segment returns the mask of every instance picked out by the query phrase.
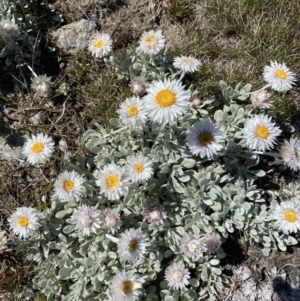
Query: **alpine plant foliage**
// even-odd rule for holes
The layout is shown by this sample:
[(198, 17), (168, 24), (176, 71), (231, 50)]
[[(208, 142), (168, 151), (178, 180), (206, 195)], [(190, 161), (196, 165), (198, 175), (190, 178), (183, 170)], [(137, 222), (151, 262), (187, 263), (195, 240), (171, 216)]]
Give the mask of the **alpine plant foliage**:
[[(272, 108), (271, 89), (276, 93), (288, 91), (295, 82), (295, 76), (284, 63), (273, 62), (263, 70), (263, 78), (269, 85), (251, 93), (251, 85), (231, 87), (224, 82), (220, 82), (221, 99), (213, 96), (200, 98), (196, 89), (186, 81), (185, 75), (201, 71), (201, 59), (186, 54), (176, 57), (165, 47), (165, 39), (162, 32), (152, 30), (143, 34), (135, 53), (122, 59), (113, 56), (102, 58), (111, 52), (113, 42), (107, 33), (98, 33), (92, 36), (87, 48), (96, 59), (103, 59), (109, 67), (115, 69), (120, 79), (127, 80), (133, 95), (123, 100), (116, 112), (117, 118), (111, 119), (111, 131), (96, 123), (84, 135), (85, 145), (91, 155), (74, 158), (65, 171), (58, 175), (54, 182), (50, 208), (42, 212), (27, 207), (17, 208), (8, 219), (11, 230), (18, 239), (18, 250), (26, 249), (36, 263), (35, 288), (43, 292), (48, 298), (59, 297), (62, 301), (107, 300), (129, 301), (138, 300), (152, 301), (159, 300), (170, 301), (215, 300), (229, 280), (222, 272), (220, 261), (227, 255), (222, 248), (230, 234), (237, 232), (250, 244), (257, 243), (265, 248), (286, 250), (287, 246), (297, 244), (294, 234), (300, 230), (300, 210), (299, 181), (292, 182), (286, 192), (287, 198), (283, 199), (275, 195), (272, 200), (256, 185), (257, 179), (266, 175), (259, 163), (263, 155), (277, 157), (295, 174), (300, 168), (300, 142), (295, 138), (279, 143), (278, 138), (281, 134), (281, 129), (267, 109)], [(55, 154), (55, 142), (42, 133), (27, 139), (22, 153), (27, 157), (27, 163), (38, 169)]]

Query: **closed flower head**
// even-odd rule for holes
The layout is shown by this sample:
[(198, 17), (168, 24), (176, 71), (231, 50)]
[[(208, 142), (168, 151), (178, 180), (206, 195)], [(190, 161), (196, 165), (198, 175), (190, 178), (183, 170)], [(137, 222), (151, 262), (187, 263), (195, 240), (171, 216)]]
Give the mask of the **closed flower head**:
[(283, 160), (286, 165), (291, 169), (296, 171), (300, 169), (300, 143), (299, 139), (293, 138), (291, 138), (290, 141), (285, 140), (283, 145), (280, 149), (280, 153)]
[(108, 209), (104, 211), (101, 217), (102, 227), (102, 228), (107, 230), (114, 234), (115, 231), (120, 228), (121, 222), (119, 213), (116, 212), (116, 211), (109, 209)]
[(164, 219), (168, 218), (167, 217), (166, 212), (163, 206), (159, 204), (152, 204), (148, 206), (145, 211), (145, 216), (148, 222), (149, 223), (158, 225), (163, 224)]
[(193, 259), (195, 259), (201, 257), (206, 250), (205, 246), (203, 242), (203, 238), (200, 238), (200, 236), (192, 233), (184, 233), (184, 234), (181, 240), (180, 248), (184, 255)]
[(253, 106), (260, 109), (266, 109), (271, 107), (272, 102), (270, 98), (270, 95), (272, 95), (265, 90), (263, 89), (259, 89), (261, 90), (257, 90), (251, 93), (250, 98), (251, 101)]
[(218, 153), (223, 147), (221, 143), (223, 143), (224, 139), (221, 132), (218, 127), (212, 124), (210, 120), (206, 119), (201, 121), (194, 124), (190, 131), (190, 132), (187, 136), (187, 144), (192, 154), (200, 156), (202, 158), (206, 157), (210, 160), (213, 156), (213, 155)]

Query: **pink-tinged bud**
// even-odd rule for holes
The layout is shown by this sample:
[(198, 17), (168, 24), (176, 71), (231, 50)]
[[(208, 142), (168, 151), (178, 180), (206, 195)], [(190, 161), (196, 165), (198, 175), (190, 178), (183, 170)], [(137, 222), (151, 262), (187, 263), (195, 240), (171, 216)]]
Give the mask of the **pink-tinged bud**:
[(145, 91), (146, 87), (146, 85), (144, 81), (140, 78), (136, 78), (132, 80), (131, 81), (129, 85), (129, 86), (131, 89), (132, 93), (134, 93), (136, 95), (140, 95)]
[(166, 219), (167, 216), (163, 206), (159, 204), (152, 204), (146, 208), (145, 212), (145, 216), (148, 222), (152, 224), (157, 224), (155, 225), (163, 224), (163, 220)]
[(271, 94), (266, 91), (267, 90), (261, 89), (259, 90), (257, 90), (251, 93), (250, 98), (251, 101), (253, 106), (258, 108), (260, 109), (264, 109), (269, 108), (272, 104), (272, 102), (270, 98)]
[(194, 97), (192, 100), (192, 106), (195, 108), (199, 107), (201, 103), (200, 99), (198, 97)]

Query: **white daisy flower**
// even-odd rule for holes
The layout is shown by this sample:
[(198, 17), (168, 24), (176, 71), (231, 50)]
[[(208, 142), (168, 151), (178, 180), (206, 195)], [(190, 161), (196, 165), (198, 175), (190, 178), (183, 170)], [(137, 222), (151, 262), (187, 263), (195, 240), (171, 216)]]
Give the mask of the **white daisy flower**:
[(280, 64), (275, 61), (271, 61), (271, 66), (265, 66), (264, 68), (263, 75), (264, 79), (269, 85), (272, 89), (279, 92), (283, 92), (287, 91), (291, 89), (296, 80), (295, 74), (290, 71), (287, 67), (285, 63)]
[(179, 57), (175, 57), (173, 64), (174, 67), (180, 70), (184, 73), (194, 73), (194, 72), (199, 70), (202, 64), (200, 60), (192, 56), (181, 56)]
[(149, 115), (152, 120), (163, 125), (169, 123), (169, 124), (173, 123), (176, 119), (182, 115), (188, 110), (190, 103), (189, 101), (191, 96), (189, 91), (184, 90), (184, 86), (182, 86), (180, 82), (173, 80), (166, 79), (163, 81), (155, 81), (149, 86), (147, 90), (148, 94), (144, 97), (144, 101), (146, 105), (146, 109), (149, 111)]
[(11, 229), (15, 235), (19, 236), (21, 238), (27, 238), (37, 229), (39, 225), (39, 220), (37, 211), (33, 208), (27, 207), (20, 207), (16, 209), (16, 210), (8, 219), (9, 224)]
[(117, 252), (119, 256), (122, 261), (127, 261), (132, 263), (136, 262), (139, 258), (143, 257), (144, 253), (146, 253), (146, 246), (145, 237), (140, 229), (137, 229), (131, 228), (120, 234), (120, 237), (118, 243), (118, 248)]
[(191, 233), (184, 233), (184, 234), (181, 240), (180, 248), (183, 253), (188, 257), (192, 258), (194, 260), (197, 258), (201, 257), (206, 250), (206, 249), (203, 242), (203, 238), (202, 238), (198, 235)]
[(136, 154), (136, 155), (128, 157), (127, 162), (128, 162), (126, 166), (130, 179), (135, 183), (142, 183), (150, 179), (152, 176), (154, 172), (152, 167), (153, 163), (148, 157), (146, 157), (142, 154)]
[(64, 171), (64, 172), (60, 174), (54, 184), (54, 197), (56, 197), (61, 201), (68, 201), (77, 199), (84, 193), (85, 189), (84, 185), (83, 184), (85, 180), (81, 175), (74, 171), (68, 172), (69, 171)]
[(206, 119), (201, 121), (194, 124), (190, 131), (190, 132), (187, 136), (187, 144), (192, 154), (198, 155), (202, 158), (206, 157), (210, 159), (216, 154), (223, 148), (222, 143), (224, 142), (224, 138), (220, 130), (210, 121), (210, 120)]
[(275, 222), (282, 231), (289, 232), (298, 232), (300, 229), (300, 204), (297, 204), (291, 201), (285, 201), (275, 207), (273, 215), (276, 220), (276, 222)]
[(95, 177), (97, 178), (96, 185), (100, 187), (100, 194), (104, 194), (109, 200), (117, 200), (128, 193), (129, 187), (129, 179), (125, 173), (125, 169), (117, 166), (114, 162), (103, 167), (103, 170), (97, 171)]
[(121, 271), (116, 274), (113, 278), (111, 282), (110, 289), (112, 296), (113, 300), (124, 301), (133, 301), (138, 299), (141, 292), (140, 293), (141, 284), (138, 282), (137, 277), (134, 273), (135, 272), (129, 272)]
[(117, 112), (122, 123), (127, 126), (132, 130), (136, 130), (138, 131), (142, 130), (145, 123), (147, 119), (147, 113), (145, 105), (141, 100), (139, 97), (130, 97), (132, 98), (127, 98), (125, 101), (120, 104), (120, 108), (117, 111)]
[(134, 78), (134, 79), (130, 81), (129, 87), (131, 88), (132, 93), (136, 94), (134, 95), (139, 95), (143, 93), (144, 92), (146, 88), (146, 84), (144, 80), (140, 78)]
[(220, 247), (222, 243), (219, 235), (215, 233), (208, 233), (204, 235), (202, 239), (205, 249), (206, 247), (206, 251), (208, 254), (212, 254), (216, 252), (217, 252)]
[(115, 231), (120, 228), (121, 222), (119, 213), (118, 213), (113, 210), (108, 209), (104, 211), (101, 217), (102, 227), (103, 228), (109, 230), (113, 235)]
[(154, 55), (156, 54), (164, 47), (165, 43), (165, 39), (163, 35), (161, 30), (155, 31), (151, 30), (147, 32), (144, 32), (139, 42), (139, 47), (136, 49), (142, 52), (150, 55)]
[(97, 58), (101, 58), (107, 55), (112, 49), (112, 41), (109, 35), (104, 33), (96, 33), (92, 38), (89, 43), (88, 49), (92, 54), (94, 56)]
[(280, 149), (280, 153), (285, 164), (290, 168), (296, 171), (300, 169), (300, 140), (298, 139), (291, 138), (290, 141), (285, 140), (283, 145)]
[(189, 273), (188, 269), (186, 269), (183, 263), (180, 263), (174, 262), (166, 269), (165, 274), (165, 278), (167, 282), (169, 287), (173, 289), (183, 289), (188, 285), (190, 277), (190, 273)]
[(35, 91), (38, 96), (43, 97), (47, 97), (50, 95), (53, 84), (51, 81), (51, 77), (47, 77), (46, 75), (39, 75), (41, 76), (36, 76), (31, 79), (32, 80), (31, 84), (31, 88)]
[(163, 224), (163, 220), (167, 218), (166, 211), (165, 211), (163, 206), (159, 204), (152, 204), (148, 206), (145, 211), (145, 217), (150, 224), (154, 224), (158, 225)]
[(97, 229), (101, 228), (100, 227), (100, 216), (98, 212), (94, 209), (86, 205), (83, 205), (78, 208), (78, 210), (74, 212), (71, 218), (73, 223), (75, 223), (78, 230), (81, 231), (83, 236), (88, 236), (92, 233), (96, 233)]
[(275, 123), (271, 123), (271, 117), (263, 115), (256, 115), (246, 121), (244, 127), (244, 138), (245, 136), (247, 146), (251, 149), (261, 151), (265, 151), (270, 149), (276, 144), (275, 140), (281, 132), (280, 128), (275, 126)]
[(22, 152), (26, 157), (28, 162), (33, 165), (45, 163), (51, 156), (54, 150), (54, 144), (53, 139), (45, 134), (40, 133), (35, 136), (36, 135), (32, 135), (32, 137), (27, 139), (23, 147)]
[(261, 90), (257, 90), (251, 93), (250, 97), (253, 107), (256, 107), (260, 109), (266, 109), (271, 107), (272, 103), (271, 99), (270, 98), (271, 94), (269, 93), (264, 89), (259, 89)]
[(6, 244), (7, 240), (6, 233), (4, 231), (0, 231), (0, 253), (2, 249), (3, 250), (7, 247)]

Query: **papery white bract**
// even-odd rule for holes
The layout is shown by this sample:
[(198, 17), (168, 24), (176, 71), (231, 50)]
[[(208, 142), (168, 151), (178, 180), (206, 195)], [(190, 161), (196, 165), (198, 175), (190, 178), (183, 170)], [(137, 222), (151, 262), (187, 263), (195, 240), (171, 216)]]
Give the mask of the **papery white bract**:
[(165, 39), (163, 35), (161, 30), (155, 31), (151, 30), (147, 32), (144, 32), (139, 42), (139, 47), (136, 49), (139, 50), (145, 53), (150, 55), (154, 55), (156, 54), (164, 47), (165, 43)]
[(68, 172), (69, 171), (65, 171), (61, 174), (60, 174), (54, 184), (54, 197), (56, 197), (61, 201), (77, 200), (85, 191), (83, 184), (85, 180), (81, 175), (74, 171)]
[(163, 206), (159, 204), (152, 204), (148, 206), (145, 211), (145, 217), (150, 224), (154, 224), (158, 225), (163, 224), (164, 219), (168, 218), (165, 210)]
[(180, 247), (180, 248), (184, 255), (193, 259), (195, 259), (202, 256), (204, 254), (202, 253), (206, 251), (206, 248), (203, 242), (203, 238), (199, 237), (201, 236), (196, 234), (190, 233), (184, 233), (184, 234), (181, 240)]
[(190, 277), (190, 273), (189, 273), (188, 269), (186, 269), (183, 263), (181, 263), (173, 262), (172, 264), (168, 266), (165, 272), (165, 278), (167, 282), (169, 287), (173, 289), (183, 289), (188, 285)]
[(288, 167), (296, 171), (300, 169), (300, 141), (299, 139), (291, 138), (290, 141), (284, 140), (284, 145), (281, 146), (280, 151), (279, 151), (284, 162)]
[(273, 215), (276, 222), (275, 222), (281, 230), (286, 232), (293, 233), (291, 232), (297, 233), (300, 229), (300, 204), (290, 201), (285, 201), (275, 207)]
[(178, 81), (166, 79), (163, 81), (159, 80), (152, 83), (147, 89), (147, 94), (143, 100), (146, 104), (146, 108), (149, 112), (149, 116), (153, 121), (158, 123), (164, 125), (168, 123), (171, 124), (188, 110), (190, 103), (189, 101), (191, 96), (189, 91), (185, 90), (183, 85)]
[(201, 66), (202, 65), (200, 60), (192, 56), (181, 56), (179, 57), (175, 57), (173, 64), (174, 67), (180, 70), (185, 73), (194, 73), (194, 72), (199, 70)]
[(91, 39), (89, 43), (88, 49), (92, 54), (94, 56), (97, 58), (101, 58), (105, 56), (111, 51), (112, 47), (112, 41), (109, 35), (105, 33), (96, 33)]
[(250, 95), (250, 99), (252, 103), (253, 106), (258, 108), (261, 109), (266, 109), (271, 107), (272, 103), (271, 99), (270, 98), (271, 94), (266, 91), (267, 90), (262, 89), (254, 91)]
[(279, 92), (283, 92), (287, 91), (291, 89), (296, 80), (295, 74), (290, 71), (287, 67), (285, 63), (280, 64), (275, 61), (271, 61), (270, 66), (266, 66), (264, 67), (263, 76), (265, 81), (269, 84), (272, 89)]
[(120, 234), (120, 236), (118, 244), (118, 249), (117, 251), (121, 261), (127, 261), (133, 263), (135, 262), (142, 257), (146, 252), (146, 246), (145, 237), (141, 230), (139, 229), (130, 228), (125, 231), (125, 232)]
[(39, 220), (37, 211), (33, 208), (29, 207), (18, 207), (14, 213), (9, 216), (8, 221), (11, 229), (15, 235), (19, 236), (21, 238), (25, 238), (29, 237), (32, 233), (36, 231), (39, 225)]
[(136, 95), (140, 95), (144, 92), (146, 88), (146, 84), (144, 80), (140, 78), (134, 78), (134, 79), (130, 81), (129, 87), (131, 88), (132, 93), (134, 93)]
[(152, 177), (153, 173), (154, 172), (152, 167), (153, 163), (148, 157), (146, 157), (142, 154), (136, 154), (136, 155), (128, 157), (127, 162), (126, 169), (127, 167), (128, 174), (131, 180), (135, 183), (142, 183), (148, 180)]
[(138, 282), (137, 277), (134, 273), (135, 272), (130, 272), (120, 271), (122, 272), (117, 272), (117, 273), (113, 278), (110, 285), (110, 289), (113, 299), (119, 301), (132, 301), (137, 300), (141, 292), (139, 290), (141, 286), (140, 282)]
[(139, 97), (130, 97), (132, 98), (127, 98), (125, 101), (120, 104), (120, 108), (117, 111), (117, 112), (122, 123), (129, 127), (131, 130), (135, 130), (139, 131), (142, 130), (145, 123), (147, 119), (147, 111), (144, 102), (143, 103)]
[(97, 211), (97, 210), (86, 205), (82, 205), (74, 212), (71, 218), (74, 224), (75, 223), (76, 224), (76, 228), (80, 231), (81, 231), (83, 236), (88, 236), (92, 233), (96, 233), (97, 229), (99, 229), (101, 224), (100, 219), (100, 215)]
[(264, 115), (254, 115), (254, 116), (246, 120), (243, 131), (247, 146), (251, 149), (255, 150), (262, 151), (270, 150), (276, 143), (276, 139), (281, 132), (280, 128), (275, 126), (275, 123), (271, 123), (271, 117)]
[(209, 254), (213, 254), (213, 253), (217, 252), (220, 247), (222, 243), (219, 235), (215, 233), (206, 233), (202, 238), (203, 243), (205, 248), (206, 248), (206, 252)]
[(187, 144), (190, 150), (193, 155), (198, 155), (202, 158), (206, 157), (210, 159), (216, 154), (223, 148), (222, 144), (224, 142), (224, 138), (221, 132), (218, 127), (211, 123), (211, 121), (207, 119), (201, 121), (194, 124), (187, 136)]
[(27, 139), (23, 147), (22, 152), (26, 157), (28, 162), (33, 165), (45, 163), (51, 156), (54, 150), (54, 144), (53, 139), (45, 134), (41, 133), (40, 133), (36, 135), (32, 135), (31, 138), (27, 138)]
[(108, 209), (104, 211), (101, 217), (102, 227), (103, 229), (107, 229), (108, 230), (114, 234), (115, 231), (120, 228), (121, 222), (119, 213), (116, 212), (116, 211), (109, 209)]
[(114, 163), (112, 163), (105, 166), (100, 170), (95, 172), (96, 181), (96, 185), (100, 187), (100, 193), (105, 195), (109, 200), (117, 200), (128, 193), (129, 187), (129, 178), (125, 173), (125, 169), (118, 166)]

